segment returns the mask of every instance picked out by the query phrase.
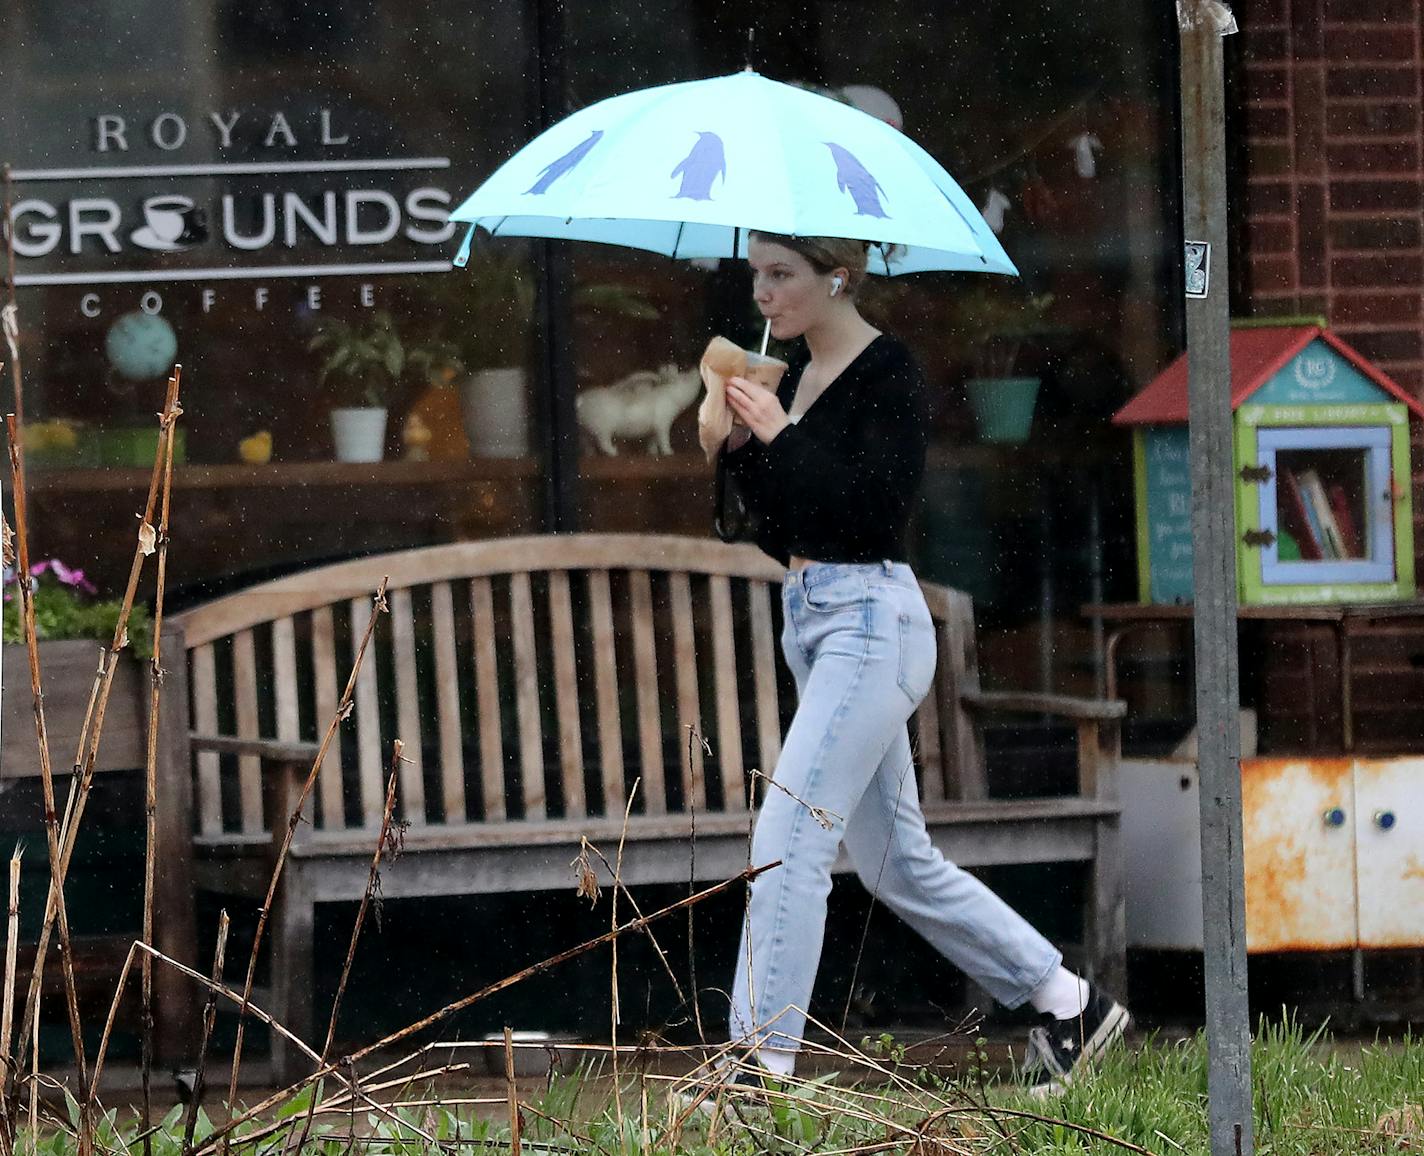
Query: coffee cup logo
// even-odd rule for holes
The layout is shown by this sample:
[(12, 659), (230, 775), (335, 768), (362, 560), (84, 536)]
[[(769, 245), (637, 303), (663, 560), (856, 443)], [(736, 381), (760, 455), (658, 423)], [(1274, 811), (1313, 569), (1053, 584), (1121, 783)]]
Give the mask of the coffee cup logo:
[(206, 215), (189, 197), (178, 195), (161, 195), (147, 198), (142, 204), (144, 223), (130, 235), (130, 240), (139, 247), (155, 251), (178, 251), (186, 249), (207, 239)]

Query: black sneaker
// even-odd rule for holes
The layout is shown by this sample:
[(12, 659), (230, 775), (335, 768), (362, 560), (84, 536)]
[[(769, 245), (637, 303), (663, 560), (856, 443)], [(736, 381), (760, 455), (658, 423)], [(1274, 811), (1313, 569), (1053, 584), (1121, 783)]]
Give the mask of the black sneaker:
[(765, 1104), (764, 1094), (768, 1089), (775, 1090), (779, 1087), (778, 1079), (755, 1063), (744, 1061), (737, 1063), (724, 1061), (710, 1071), (705, 1070), (693, 1074), (684, 1085), (675, 1088), (672, 1099), (681, 1114), (720, 1115), (728, 1119), (734, 1118), (737, 1106), (760, 1106)]
[(1030, 1030), (1027, 1063), (1030, 1093), (1036, 1096), (1059, 1095), (1084, 1067), (1092, 1065), (1105, 1051), (1122, 1037), (1132, 1022), (1128, 1010), (1090, 982), (1086, 1005), (1080, 1016), (1059, 1020), (1045, 1013), (1042, 1025)]

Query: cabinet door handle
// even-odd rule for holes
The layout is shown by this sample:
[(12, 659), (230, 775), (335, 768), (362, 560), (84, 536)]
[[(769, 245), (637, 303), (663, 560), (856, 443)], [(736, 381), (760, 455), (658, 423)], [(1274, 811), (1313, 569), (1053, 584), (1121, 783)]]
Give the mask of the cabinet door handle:
[(1345, 810), (1337, 806), (1329, 809), (1325, 811), (1322, 817), (1325, 826), (1332, 828), (1340, 828), (1345, 824), (1346, 818)]
[(1379, 810), (1374, 813), (1373, 817), (1373, 821), (1376, 827), (1383, 831), (1389, 831), (1393, 829), (1396, 824), (1397, 820), (1395, 813), (1389, 810)]

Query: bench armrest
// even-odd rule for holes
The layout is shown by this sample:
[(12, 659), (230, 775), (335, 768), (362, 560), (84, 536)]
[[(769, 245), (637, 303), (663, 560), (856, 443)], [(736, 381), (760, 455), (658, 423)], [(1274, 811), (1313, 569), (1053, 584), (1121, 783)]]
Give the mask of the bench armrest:
[(189, 740), (192, 750), (236, 755), (255, 756), (266, 762), (275, 764), (286, 763), (312, 763), (320, 750), (320, 744), (316, 742), (242, 738), (231, 736), (208, 735), (190, 732)]
[(1115, 799), (1117, 794), (1116, 775), (1120, 752), (1120, 728), (1116, 724), (1126, 714), (1126, 703), (1120, 700), (1090, 699), (1064, 695), (1029, 692), (990, 692), (974, 689), (961, 692), (961, 702), (966, 709), (977, 712), (1042, 713), (1072, 720), (1076, 725), (1078, 741), (1078, 789), (1082, 798)]
[[(320, 751), (320, 744), (315, 742), (243, 738), (189, 732), (189, 744), (193, 751), (253, 757), (259, 758), (262, 792), (263, 822), (270, 834), (274, 849), (279, 845), (292, 815), (301, 803), (303, 785), (309, 769)], [(299, 822), (292, 830), (292, 843), (305, 842), (310, 830), (309, 824)]]
[(1121, 700), (1093, 699), (1057, 694), (1013, 691), (1001, 692), (966, 690), (960, 696), (966, 707), (986, 712), (1023, 713), (1046, 713), (1078, 721), (1112, 721), (1124, 718), (1127, 704)]

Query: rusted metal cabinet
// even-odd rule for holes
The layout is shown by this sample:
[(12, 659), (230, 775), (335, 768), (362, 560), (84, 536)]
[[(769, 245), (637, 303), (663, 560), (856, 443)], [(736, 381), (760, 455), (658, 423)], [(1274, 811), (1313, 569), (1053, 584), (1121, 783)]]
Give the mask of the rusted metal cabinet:
[(1355, 796), (1356, 879), (1359, 904), (1359, 943), (1362, 948), (1418, 947), (1424, 943), (1424, 758), (1356, 761)]
[(1247, 939), (1251, 951), (1331, 950), (1361, 948), (1419, 947), (1424, 941), (1424, 759), (1279, 758), (1242, 760)]
[[(1248, 949), (1258, 952), (1424, 947), (1424, 758), (1295, 758), (1243, 759), (1243, 825)], [(1172, 950), (1201, 950), (1202, 939), (1196, 767), (1190, 761), (1125, 759), (1121, 767), (1128, 942), (1133, 947)]]

